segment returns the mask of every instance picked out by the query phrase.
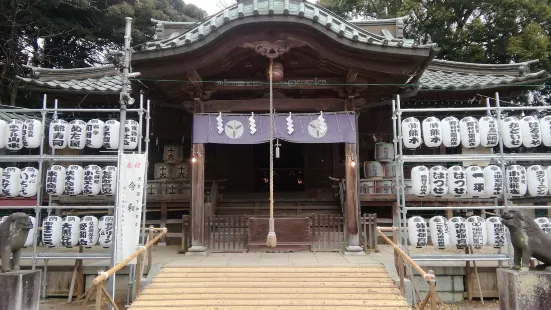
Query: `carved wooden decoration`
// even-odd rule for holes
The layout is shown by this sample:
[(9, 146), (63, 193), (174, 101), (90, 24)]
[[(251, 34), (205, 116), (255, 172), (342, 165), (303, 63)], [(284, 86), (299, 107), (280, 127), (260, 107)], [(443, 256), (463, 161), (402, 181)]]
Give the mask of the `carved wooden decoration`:
[(304, 43), (288, 41), (289, 40), (278, 40), (273, 42), (265, 41), (257, 41), (249, 43), (244, 43), (242, 46), (246, 48), (254, 49), (257, 53), (270, 59), (275, 59), (281, 56), (286, 53), (292, 48), (301, 47), (306, 45)]

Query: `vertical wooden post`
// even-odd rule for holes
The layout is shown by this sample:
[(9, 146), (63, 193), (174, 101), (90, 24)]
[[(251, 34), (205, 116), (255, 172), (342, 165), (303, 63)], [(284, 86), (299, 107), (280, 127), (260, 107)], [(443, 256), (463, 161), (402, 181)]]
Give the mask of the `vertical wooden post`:
[(95, 310), (101, 310), (102, 306), (102, 302), (103, 286), (103, 282), (100, 282), (96, 287), (96, 299)]
[(398, 257), (398, 269), (400, 284), (399, 288), (400, 290), (401, 295), (405, 297), (405, 282), (404, 275), (405, 271), (404, 266), (404, 262), (402, 258), (403, 257)]
[[(466, 261), (466, 282), (468, 298), (468, 301), (472, 301), (472, 289), (471, 272), (470, 261)], [(469, 254), (469, 249), (467, 245), (465, 248), (465, 254)]]
[(437, 308), (437, 301), (436, 284), (434, 272), (433, 270), (429, 270), (428, 272), (431, 276), (431, 280), (429, 282), (430, 297), (431, 307), (432, 310), (436, 310)]
[[(166, 227), (167, 217), (167, 204), (166, 202), (162, 202), (161, 204), (160, 215), (160, 228), (164, 228)], [(166, 235), (165, 235), (161, 238), (160, 243), (164, 243), (166, 246)]]
[(205, 161), (204, 146), (203, 144), (193, 144), (193, 153), (196, 160), (192, 164), (192, 186), (191, 209), (192, 224), (191, 227), (191, 246), (187, 254), (194, 253), (203, 253), (207, 250), (204, 244), (204, 224), (205, 219), (204, 200), (204, 165)]
[(138, 298), (140, 294), (141, 285), (141, 281), (143, 270), (143, 257), (144, 253), (142, 253), (138, 255), (137, 259), (137, 263), (135, 273), (135, 293), (134, 300)]
[[(148, 267), (147, 271), (149, 272), (152, 266), (152, 261), (153, 259), (152, 254), (153, 246), (151, 246), (147, 249)], [(152, 225), (150, 225), (148, 235), (148, 239), (146, 240), (153, 240), (153, 230), (154, 226)]]
[[(345, 150), (345, 187), (346, 203), (345, 210), (348, 228), (348, 246), (346, 249), (347, 252), (361, 252), (359, 236), (359, 220), (358, 216), (360, 211), (359, 206), (358, 186), (359, 174), (358, 149), (357, 143), (346, 143), (344, 144)], [(345, 103), (345, 109), (348, 111), (356, 111), (353, 102), (354, 96), (349, 96)], [(358, 117), (354, 113), (354, 127), (356, 130), (356, 142), (358, 141)], [(355, 166), (351, 166), (353, 161), (355, 162)]]

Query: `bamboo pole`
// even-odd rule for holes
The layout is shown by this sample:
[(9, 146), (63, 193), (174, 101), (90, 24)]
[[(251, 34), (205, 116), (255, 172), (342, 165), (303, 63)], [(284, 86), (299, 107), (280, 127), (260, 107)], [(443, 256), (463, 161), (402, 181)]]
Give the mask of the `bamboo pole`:
[(384, 234), (382, 232), (380, 228), (376, 228), (378, 232), (385, 241), (387, 243), (393, 247), (403, 259), (413, 267), (426, 281), (430, 281), (432, 277), (431, 276), (431, 275), (427, 273), (415, 262), (397, 245)]
[(431, 310), (436, 310), (437, 308), (437, 299), (436, 286), (436, 282), (434, 272), (433, 270), (429, 270), (429, 275), (430, 273), (431, 278), (429, 281), (430, 298), (431, 304)]
[[(473, 261), (473, 264), (478, 285), (480, 297), (482, 305), (484, 305), (484, 302), (482, 290), (477, 266), (476, 261)], [(472, 246), (469, 246), (471, 255), (472, 254), (474, 254), (474, 251)]]
[[(161, 232), (157, 236), (151, 240), (143, 247), (137, 250), (121, 262), (110, 269), (108, 271), (101, 274), (93, 280), (92, 284), (97, 285), (104, 281), (118, 271), (126, 266), (130, 262), (140, 254), (144, 252), (149, 248), (156, 242), (166, 234), (167, 230), (166, 228), (161, 228)], [(155, 229), (150, 228), (150, 231)]]

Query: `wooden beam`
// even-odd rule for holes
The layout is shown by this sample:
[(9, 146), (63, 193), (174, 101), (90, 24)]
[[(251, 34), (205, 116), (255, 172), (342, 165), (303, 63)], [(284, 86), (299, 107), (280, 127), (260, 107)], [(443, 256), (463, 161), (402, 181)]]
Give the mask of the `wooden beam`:
[[(345, 78), (325, 77), (311, 78), (313, 77), (299, 77), (297, 78), (286, 78), (279, 82), (273, 84), (273, 89), (333, 89), (341, 87), (344, 87), (345, 82)], [(225, 79), (207, 83), (203, 83), (206, 90), (211, 90), (215, 89), (218, 91), (254, 90), (269, 89), (269, 82), (265, 80), (254, 80), (242, 79), (238, 80), (234, 79)]]
[(356, 68), (352, 68), (354, 67), (350, 68), (349, 69), (346, 76), (346, 84), (353, 84), (356, 80), (358, 76), (359, 72), (360, 71)]
[[(344, 108), (344, 100), (333, 98), (315, 98), (313, 99), (274, 99), (274, 109), (278, 111), (308, 111), (312, 110), (331, 111), (342, 111)], [(269, 99), (252, 99), (250, 100), (213, 100), (204, 102), (204, 110), (206, 113), (217, 112), (248, 111), (269, 111)], [(185, 102), (184, 105), (188, 110), (193, 110), (198, 101), (192, 102)], [(361, 105), (366, 99), (357, 99), (358, 104)]]
[[(203, 253), (206, 251), (204, 233), (205, 216), (204, 193), (204, 186), (205, 180), (204, 176), (205, 154), (204, 144), (192, 144), (192, 156), (194, 156), (196, 160), (191, 165), (191, 172), (192, 176), (191, 191), (191, 246), (189, 250), (190, 253), (197, 252)], [(196, 108), (195, 113), (204, 113), (204, 106), (199, 99), (198, 104), (194, 107)]]

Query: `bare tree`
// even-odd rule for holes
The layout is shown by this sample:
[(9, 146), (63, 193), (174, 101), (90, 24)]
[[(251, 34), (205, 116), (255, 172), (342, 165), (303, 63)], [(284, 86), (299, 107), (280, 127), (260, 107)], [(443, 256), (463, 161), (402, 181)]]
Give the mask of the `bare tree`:
[(237, 2), (237, 0), (217, 0), (217, 7), (222, 10), (231, 5)]

